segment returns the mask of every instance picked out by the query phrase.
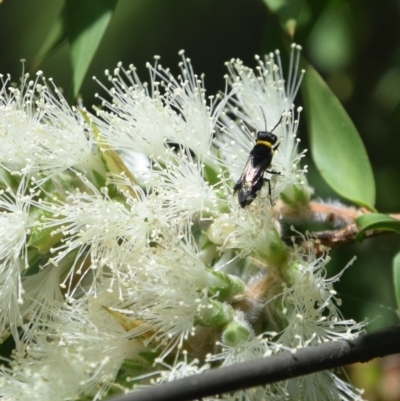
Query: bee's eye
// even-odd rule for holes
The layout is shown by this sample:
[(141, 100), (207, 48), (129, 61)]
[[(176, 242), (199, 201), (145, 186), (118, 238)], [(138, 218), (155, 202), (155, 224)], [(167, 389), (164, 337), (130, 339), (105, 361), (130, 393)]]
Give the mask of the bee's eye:
[(276, 143), (278, 139), (276, 135), (272, 134), (270, 134), (270, 141), (273, 145), (274, 144)]

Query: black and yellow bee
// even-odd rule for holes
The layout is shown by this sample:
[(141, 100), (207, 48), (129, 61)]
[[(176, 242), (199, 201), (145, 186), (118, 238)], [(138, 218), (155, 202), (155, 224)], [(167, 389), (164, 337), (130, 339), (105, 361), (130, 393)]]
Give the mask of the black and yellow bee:
[(282, 117), (271, 131), (267, 131), (267, 124), (265, 131), (261, 131), (257, 132), (255, 145), (250, 152), (249, 157), (242, 174), (233, 189), (234, 193), (238, 192), (238, 199), (239, 203), (242, 208), (252, 203), (256, 197), (258, 192), (262, 187), (264, 182), (267, 182), (269, 187), (269, 194), (271, 205), (273, 205), (271, 194), (271, 185), (270, 180), (264, 177), (264, 173), (266, 172), (270, 174), (282, 174), (279, 172), (268, 169), (271, 165), (273, 155), (275, 150), (279, 147), (278, 138), (273, 132), (282, 121)]

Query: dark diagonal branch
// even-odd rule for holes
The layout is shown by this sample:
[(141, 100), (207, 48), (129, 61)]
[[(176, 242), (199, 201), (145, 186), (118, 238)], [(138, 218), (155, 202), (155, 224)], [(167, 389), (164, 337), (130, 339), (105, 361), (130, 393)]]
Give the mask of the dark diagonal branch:
[(184, 401), (197, 400), (205, 397), (267, 384), (292, 378), (357, 362), (365, 362), (377, 357), (381, 357), (400, 352), (400, 325), (367, 334), (363, 334), (353, 341), (344, 340), (326, 343), (320, 345), (299, 350), (295, 354), (286, 353), (213, 370), (189, 377), (120, 396), (112, 399), (112, 401)]

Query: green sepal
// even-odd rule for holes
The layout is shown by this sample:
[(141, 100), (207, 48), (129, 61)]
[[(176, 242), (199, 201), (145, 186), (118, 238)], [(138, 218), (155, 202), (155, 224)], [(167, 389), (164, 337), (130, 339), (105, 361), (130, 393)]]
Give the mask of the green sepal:
[(96, 182), (96, 185), (100, 188), (107, 186), (106, 185), (106, 177), (105, 175), (100, 173), (95, 170), (92, 170), (93, 175)]
[[(152, 352), (144, 352), (138, 353), (139, 359), (138, 357), (125, 359), (121, 366), (113, 384), (112, 385), (109, 392), (107, 394), (108, 397), (114, 395), (121, 394), (121, 390), (126, 390), (128, 386), (131, 390), (136, 384), (140, 382), (140, 378), (136, 379), (135, 378), (140, 376), (143, 373), (150, 371), (156, 358), (160, 355), (160, 353)], [(148, 354), (152, 354), (151, 358)]]
[(219, 173), (213, 168), (210, 165), (206, 164), (204, 166), (204, 177), (207, 182), (211, 185), (214, 185), (220, 182), (220, 180), (218, 176)]
[(36, 248), (41, 255), (48, 253), (53, 246), (60, 242), (63, 237), (62, 233), (58, 233), (54, 235), (50, 234), (56, 229), (54, 228), (47, 228), (35, 227), (32, 231), (27, 245)]
[(20, 182), (20, 178), (18, 175), (10, 173), (10, 172), (4, 169), (1, 170), (0, 190), (5, 190), (9, 187), (13, 189), (14, 193), (16, 192), (18, 187), (19, 187)]
[(223, 332), (221, 337), (222, 339), (222, 343), (227, 346), (236, 347), (249, 340), (249, 338), (253, 335), (252, 331), (248, 325), (244, 322), (232, 322), (225, 328)]
[[(49, 252), (52, 247), (56, 244), (60, 242), (63, 237), (63, 233), (52, 234), (58, 227), (44, 228), (39, 224), (32, 228), (30, 236), (27, 244), (29, 248), (30, 247), (36, 248), (39, 254), (43, 255)], [(33, 212), (37, 214), (36, 220), (41, 221), (43, 217), (47, 216), (51, 216), (51, 214), (42, 210), (38, 212)]]
[(43, 270), (43, 266), (47, 264), (49, 260), (49, 256), (47, 252), (42, 252), (41, 254), (37, 248), (31, 247), (28, 251), (28, 267), (24, 269), (21, 273), (24, 276), (28, 276), (36, 274)]
[(161, 351), (143, 351), (139, 353), (139, 356), (143, 358), (145, 360), (151, 365), (153, 365), (158, 357), (161, 355)]
[(274, 266), (280, 266), (286, 261), (288, 253), (288, 248), (286, 244), (282, 240), (280, 235), (274, 227), (270, 227), (268, 243), (262, 249), (258, 247), (255, 249), (259, 257), (269, 265)]
[(199, 325), (209, 327), (220, 327), (225, 325), (233, 319), (234, 315), (234, 310), (230, 305), (226, 303), (222, 303), (213, 299), (210, 299), (205, 306), (203, 306), (196, 317), (195, 321), (195, 325)]
[[(131, 371), (132, 373), (135, 372), (150, 368), (153, 364), (156, 357), (152, 360), (152, 361), (144, 359), (125, 359), (123, 363), (122, 364), (121, 368), (124, 369)], [(157, 356), (159, 355), (158, 353)]]
[(284, 265), (284, 268), (281, 269), (281, 273), (284, 281), (287, 285), (291, 285), (293, 284), (293, 280), (292, 276), (293, 272), (297, 271), (298, 269), (298, 263), (293, 261)]
[(289, 185), (280, 195), (281, 200), (292, 209), (297, 210), (302, 208), (307, 205), (310, 199), (311, 195), (310, 188), (306, 185)]
[(218, 272), (214, 270), (210, 270), (208, 275), (209, 279), (208, 287), (210, 291), (210, 294), (214, 294), (218, 293), (218, 300), (221, 301), (230, 300), (233, 296), (244, 293), (245, 288), (245, 284), (239, 277), (227, 274), (222, 272)]

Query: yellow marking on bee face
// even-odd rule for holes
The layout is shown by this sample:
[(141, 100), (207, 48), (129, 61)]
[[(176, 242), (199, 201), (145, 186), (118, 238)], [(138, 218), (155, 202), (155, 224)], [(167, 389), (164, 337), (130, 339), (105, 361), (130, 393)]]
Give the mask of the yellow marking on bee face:
[(257, 140), (256, 143), (256, 145), (262, 145), (266, 146), (270, 148), (272, 147), (271, 143), (267, 141)]

